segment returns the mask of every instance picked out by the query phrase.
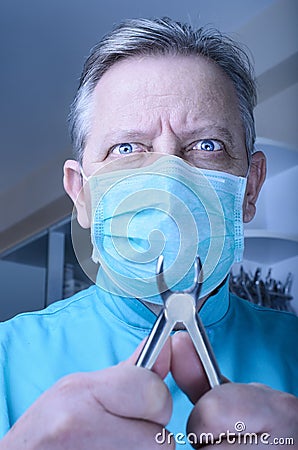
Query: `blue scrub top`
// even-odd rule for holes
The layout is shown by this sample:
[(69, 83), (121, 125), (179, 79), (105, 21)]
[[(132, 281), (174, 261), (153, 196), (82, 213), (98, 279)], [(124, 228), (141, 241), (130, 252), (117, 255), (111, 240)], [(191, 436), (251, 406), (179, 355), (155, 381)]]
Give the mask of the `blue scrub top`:
[[(0, 324), (0, 436), (4, 435), (14, 423), (35, 400), (61, 377), (74, 372), (99, 370), (114, 365), (130, 356), (142, 339), (148, 335), (156, 317), (151, 311), (136, 299), (116, 297), (93, 286), (67, 299), (53, 304), (43, 311), (21, 314), (10, 320)], [(297, 366), (298, 319), (293, 314), (262, 308), (229, 294), (227, 282), (216, 294), (208, 299), (200, 313), (222, 373), (234, 382), (258, 382), (266, 384), (276, 389), (286, 391), (298, 395)], [(166, 381), (172, 393), (174, 406), (172, 418), (167, 428), (175, 434), (185, 433), (186, 423), (192, 404), (177, 386), (169, 374)], [(191, 447), (181, 444), (185, 449)]]

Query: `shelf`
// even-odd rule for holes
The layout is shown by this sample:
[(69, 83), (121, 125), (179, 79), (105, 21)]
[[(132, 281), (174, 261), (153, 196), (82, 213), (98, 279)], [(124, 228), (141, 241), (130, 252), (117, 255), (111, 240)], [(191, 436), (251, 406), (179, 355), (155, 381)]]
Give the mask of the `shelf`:
[(298, 241), (295, 240), (278, 237), (259, 235), (261, 236), (246, 236), (245, 241), (244, 259), (246, 260), (259, 262), (260, 264), (264, 264), (268, 265), (276, 264), (282, 261), (293, 258), (298, 257)]
[(291, 241), (295, 243), (298, 242), (298, 235), (284, 234), (282, 234), (276, 231), (273, 231), (265, 229), (256, 229), (250, 228), (252, 229), (245, 229), (244, 234), (245, 238), (249, 239), (252, 238), (256, 238), (258, 237), (266, 239), (268, 238), (275, 239), (286, 240)]
[(280, 142), (276, 142), (262, 137), (256, 139), (256, 149), (264, 152), (267, 157), (267, 179), (286, 171), (290, 169), (298, 164), (298, 152), (296, 148), (293, 148)]

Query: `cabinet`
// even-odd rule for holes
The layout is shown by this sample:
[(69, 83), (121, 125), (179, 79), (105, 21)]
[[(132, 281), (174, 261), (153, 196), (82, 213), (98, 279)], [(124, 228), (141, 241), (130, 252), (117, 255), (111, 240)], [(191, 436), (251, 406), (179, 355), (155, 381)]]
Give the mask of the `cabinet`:
[[(253, 221), (245, 226), (245, 248), (243, 265), (246, 271), (256, 272), (257, 267), (262, 267), (262, 275), (264, 279), (271, 268), (271, 275), (275, 280), (279, 280), (284, 283), (290, 271), (293, 275), (293, 282), (291, 290), (293, 308), (298, 312), (298, 210), (297, 206), (298, 186), (298, 154), (297, 150), (289, 148), (275, 142), (264, 139), (258, 139), (256, 147), (267, 155), (267, 178), (260, 195), (257, 205), (257, 212)], [(232, 269), (235, 273), (239, 270), (239, 264)]]
[(1, 255), (0, 264), (0, 321), (6, 320), (21, 312), (38, 310), (43, 308), (55, 301), (71, 296), (76, 292), (89, 286), (91, 282), (77, 262), (73, 249), (71, 239), (71, 220), (70, 217), (36, 235)]

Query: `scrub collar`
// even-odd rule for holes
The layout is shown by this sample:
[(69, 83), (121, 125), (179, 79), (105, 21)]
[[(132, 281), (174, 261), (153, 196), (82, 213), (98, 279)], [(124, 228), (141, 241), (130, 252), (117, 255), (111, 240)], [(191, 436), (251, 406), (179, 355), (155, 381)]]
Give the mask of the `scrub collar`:
[[(113, 316), (117, 320), (130, 327), (137, 329), (142, 329), (148, 333), (151, 329), (156, 319), (156, 315), (150, 310), (142, 302), (135, 298), (131, 297), (123, 297), (116, 295), (110, 293), (108, 289), (102, 289), (97, 286), (97, 293), (98, 301), (102, 303), (107, 309), (107, 312)], [(227, 278), (225, 282), (216, 292), (207, 299), (200, 312), (200, 316), (203, 322), (206, 327), (211, 326), (220, 321), (226, 314), (229, 308), (229, 283)]]

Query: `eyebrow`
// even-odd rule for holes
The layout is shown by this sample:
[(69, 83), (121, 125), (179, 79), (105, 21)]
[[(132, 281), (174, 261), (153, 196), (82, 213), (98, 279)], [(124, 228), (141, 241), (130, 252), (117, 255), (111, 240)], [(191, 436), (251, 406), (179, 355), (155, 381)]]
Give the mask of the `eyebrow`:
[(190, 133), (189, 132), (189, 137), (192, 137), (201, 136), (205, 138), (214, 139), (221, 139), (228, 142), (230, 146), (234, 147), (234, 140), (232, 135), (228, 128), (219, 126), (217, 125), (212, 124), (205, 126), (196, 128), (195, 130)]
[[(211, 124), (201, 127), (197, 127), (190, 131), (182, 131), (181, 135), (183, 139), (190, 139), (194, 138), (199, 139), (205, 138), (214, 139), (221, 139), (228, 142), (229, 145), (233, 147), (234, 145), (234, 140), (232, 135), (228, 128), (219, 126), (217, 125)], [(152, 139), (152, 133), (141, 130), (137, 130), (132, 129), (128, 130), (122, 129), (124, 130), (118, 130), (114, 132), (109, 133), (104, 136), (104, 143), (111, 145), (115, 145), (118, 143), (125, 143), (136, 140), (137, 141), (144, 139)]]
[(127, 143), (131, 141), (132, 140), (138, 140), (146, 137), (149, 138), (149, 133), (146, 133), (140, 130), (117, 130), (114, 132), (109, 133), (104, 136), (104, 142), (105, 144), (114, 145), (118, 143)]

